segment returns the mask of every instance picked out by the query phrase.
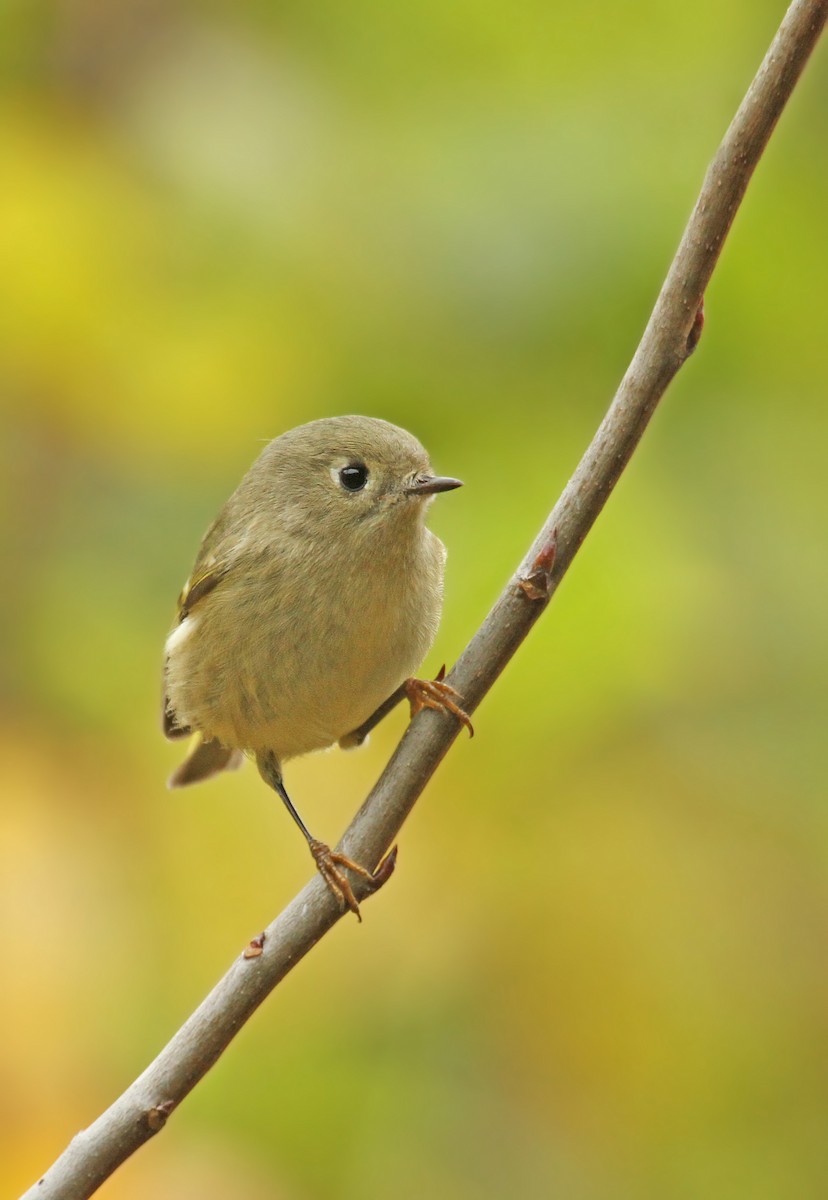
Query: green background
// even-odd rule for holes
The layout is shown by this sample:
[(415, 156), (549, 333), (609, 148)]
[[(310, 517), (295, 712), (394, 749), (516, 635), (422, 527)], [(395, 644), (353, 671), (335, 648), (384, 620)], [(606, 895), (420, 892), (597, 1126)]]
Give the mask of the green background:
[[(310, 876), (310, 859), (284, 812), (251, 769), (184, 793), (167, 793), (163, 782), (181, 754), (158, 731), (160, 650), (202, 532), (264, 441), (304, 419), (356, 410), (410, 427), (465, 489), (435, 502), (430, 523), (449, 546), (445, 617), (427, 672), (456, 657), (512, 571), (585, 448), (633, 351), (711, 156), (785, 9), (767, 0), (680, 4), (192, 3), (9, 0), (0, 11), (0, 385), (3, 405), (0, 930), (0, 1173), (4, 1194), (18, 1192), (141, 1071), (237, 954)], [(563, 1196), (570, 1200), (821, 1197), (828, 1172), (826, 785), (828, 675), (826, 255), (828, 63), (823, 45), (784, 117), (752, 185), (707, 297), (707, 329), (549, 611), (477, 715), (475, 741), (459, 740), (403, 832), (397, 877), (357, 922), (345, 920), (284, 983), (159, 1136), (103, 1188), (110, 1200), (357, 1200)], [(405, 723), (400, 711), (356, 754), (332, 752), (289, 765), (288, 786), (317, 836), (336, 839), (384, 764)]]

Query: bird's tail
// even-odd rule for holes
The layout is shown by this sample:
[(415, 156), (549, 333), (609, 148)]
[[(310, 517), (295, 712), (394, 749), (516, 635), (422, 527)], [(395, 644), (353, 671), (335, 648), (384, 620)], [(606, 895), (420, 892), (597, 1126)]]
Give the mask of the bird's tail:
[(228, 749), (215, 740), (204, 740), (201, 734), (197, 734), (193, 740), (192, 748), (184, 761), (174, 772), (168, 780), (168, 787), (172, 789), (198, 782), (211, 777), (227, 769), (236, 769), (242, 764), (244, 757), (240, 751)]

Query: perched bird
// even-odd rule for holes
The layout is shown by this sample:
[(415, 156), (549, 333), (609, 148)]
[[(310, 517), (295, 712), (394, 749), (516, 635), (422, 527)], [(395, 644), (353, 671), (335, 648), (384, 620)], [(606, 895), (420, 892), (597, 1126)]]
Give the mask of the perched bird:
[(194, 783), (240, 763), (244, 754), (254, 757), (262, 778), (278, 793), (307, 840), (318, 869), (340, 904), (360, 914), (345, 868), (374, 884), (380, 878), (311, 836), (285, 790), (281, 765), (288, 759), (333, 745), (354, 746), (406, 694), (415, 714), (422, 706), (446, 710), (473, 730), (455, 691), (442, 682), (410, 678), (433, 643), (441, 613), (445, 547), (423, 522), (432, 496), (462, 486), (458, 479), (433, 475), (425, 450), (411, 434), (385, 421), (357, 415), (313, 421), (284, 433), (265, 447), (204, 537), (192, 572), (178, 600), (178, 620), (165, 646), (163, 725), (169, 739), (195, 735), (190, 753), (168, 781), (172, 788)]

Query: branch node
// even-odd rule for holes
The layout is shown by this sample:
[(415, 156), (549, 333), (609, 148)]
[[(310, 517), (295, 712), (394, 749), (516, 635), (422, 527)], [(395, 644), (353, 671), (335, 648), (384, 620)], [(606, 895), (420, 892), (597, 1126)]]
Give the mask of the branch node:
[(395, 844), (388, 853), (381, 861), (373, 874), (375, 886), (373, 890), (376, 891), (381, 887), (389, 880), (395, 869), (398, 855), (398, 848)]
[(251, 940), (241, 956), (245, 959), (252, 959), (261, 956), (267, 932), (263, 931)]
[(545, 541), (535, 559), (528, 574), (518, 578), (516, 587), (531, 601), (547, 601), (551, 593), (552, 573), (557, 553), (557, 545), (558, 531), (556, 527)]
[(704, 296), (702, 296), (693, 323), (687, 336), (686, 345), (686, 351), (688, 356), (693, 353), (697, 346), (701, 337), (705, 321), (705, 317)]
[(175, 1106), (174, 1100), (166, 1100), (156, 1106), (151, 1107), (145, 1114), (146, 1124), (152, 1133), (156, 1133), (162, 1129)]

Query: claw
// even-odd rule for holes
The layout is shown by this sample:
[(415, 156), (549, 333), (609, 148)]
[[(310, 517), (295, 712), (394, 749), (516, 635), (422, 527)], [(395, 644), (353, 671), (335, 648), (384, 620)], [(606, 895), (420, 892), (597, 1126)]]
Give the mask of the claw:
[(432, 681), (411, 678), (406, 681), (405, 688), (410, 704), (412, 719), (424, 708), (447, 712), (451, 714), (468, 729), (470, 737), (474, 736), (474, 728), (468, 715), (458, 703), (463, 697), (453, 688), (444, 682), (445, 665), (438, 672), (436, 679)]
[(351, 871), (368, 884), (371, 892), (378, 890), (390, 878), (396, 862), (397, 850), (395, 846), (383, 859), (373, 873), (344, 855), (332, 850), (324, 843), (314, 839), (309, 842), (310, 850), (320, 874), (337, 901), (341, 911), (350, 910), (361, 923), (360, 909), (349, 880), (340, 867)]

